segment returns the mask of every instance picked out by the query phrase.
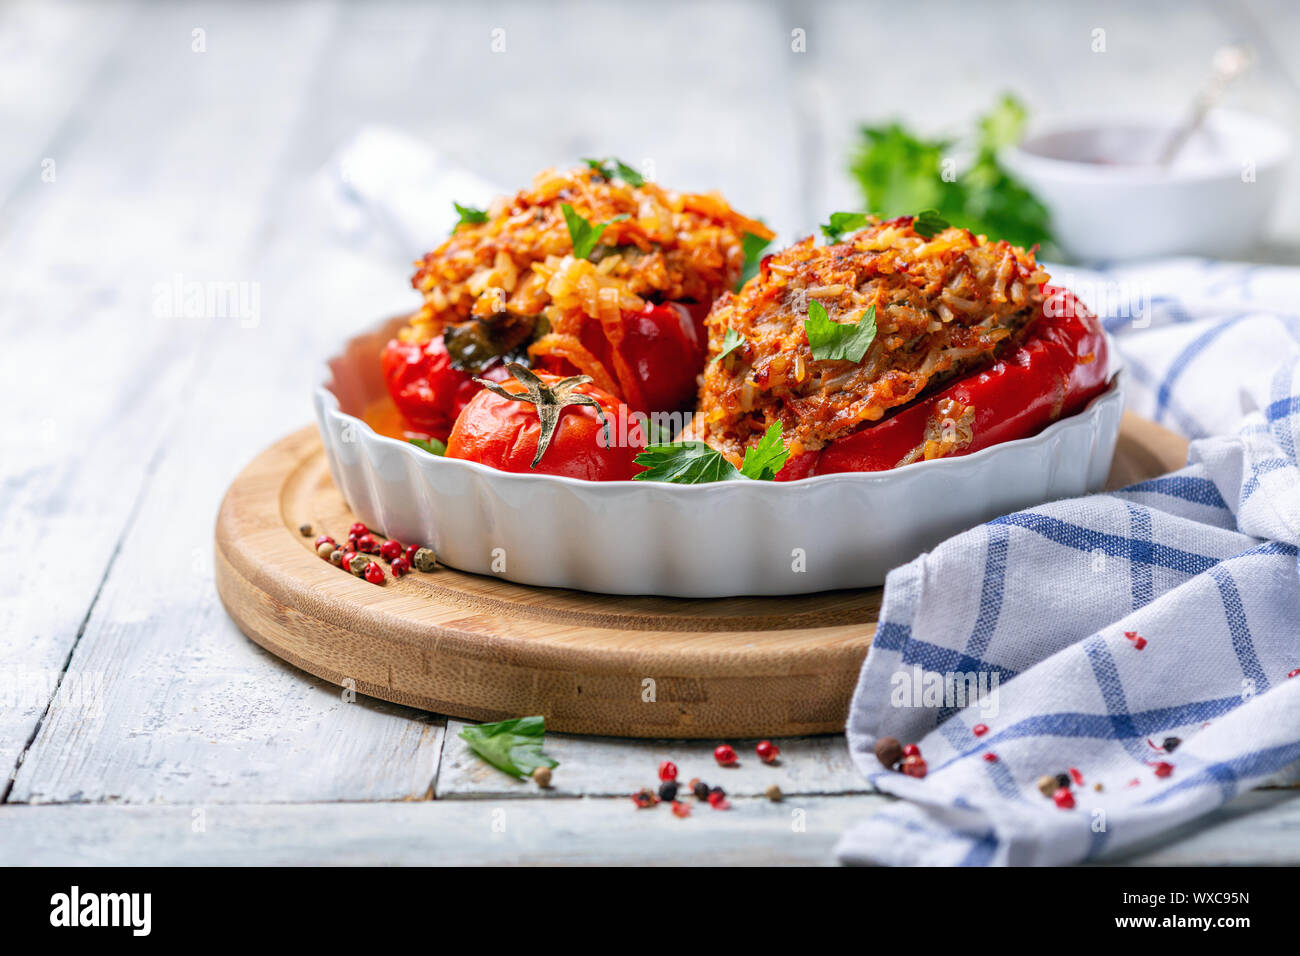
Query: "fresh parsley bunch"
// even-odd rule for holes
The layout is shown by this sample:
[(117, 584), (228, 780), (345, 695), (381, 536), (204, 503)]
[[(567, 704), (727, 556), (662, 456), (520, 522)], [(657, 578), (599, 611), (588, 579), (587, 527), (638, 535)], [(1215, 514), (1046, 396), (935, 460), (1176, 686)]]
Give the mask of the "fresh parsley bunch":
[[(862, 192), (865, 208), (886, 219), (931, 209), (951, 224), (1025, 247), (1038, 243), (1046, 248), (1052, 241), (1049, 214), (1043, 203), (999, 164), (996, 152), (1020, 139), (1027, 114), (1024, 105), (1006, 93), (992, 110), (978, 119), (974, 134), (974, 158), (954, 182), (943, 181), (943, 162), (957, 142), (953, 139), (927, 139), (914, 134), (897, 122), (860, 128), (860, 141), (853, 153), (850, 169)], [(847, 212), (839, 223), (833, 219), (829, 226), (842, 232), (861, 227), (862, 222), (849, 222)]]

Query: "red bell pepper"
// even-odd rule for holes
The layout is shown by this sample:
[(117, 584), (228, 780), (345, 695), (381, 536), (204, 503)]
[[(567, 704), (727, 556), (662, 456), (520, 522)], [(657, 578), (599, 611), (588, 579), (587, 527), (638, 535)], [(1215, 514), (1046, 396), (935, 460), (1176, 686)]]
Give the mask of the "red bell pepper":
[(907, 407), (886, 419), (791, 460), (776, 478), (784, 482), (816, 474), (886, 470), (929, 457), (952, 457), (969, 454), (995, 444), (1032, 435), (1063, 416), (1074, 414), (1105, 389), (1108, 381), (1107, 345), (1101, 323), (1067, 290), (1045, 286), (1043, 304), (1022, 344), (1002, 359)]

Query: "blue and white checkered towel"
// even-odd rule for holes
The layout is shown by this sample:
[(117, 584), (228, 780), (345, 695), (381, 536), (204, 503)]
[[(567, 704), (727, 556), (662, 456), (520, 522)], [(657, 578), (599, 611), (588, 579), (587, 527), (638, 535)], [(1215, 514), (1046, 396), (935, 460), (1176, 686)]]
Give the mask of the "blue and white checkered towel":
[[(1063, 864), (1122, 852), (1211, 810), (1253, 785), (1294, 770), (1300, 758), (1300, 673), (1300, 591), (1300, 465), (1300, 315), (1300, 270), (1187, 260), (1095, 273), (1053, 269), (1054, 281), (1075, 289), (1104, 316), (1130, 372), (1130, 407), (1195, 439), (1185, 469), (1117, 492), (1050, 504), (994, 520), (950, 540), (888, 576), (877, 636), (860, 676), (847, 727), (852, 756), (877, 788), (903, 798), (845, 833), (836, 851), (842, 862), (921, 865)], [(919, 779), (883, 769), (872, 750), (881, 735), (918, 744), (929, 774)], [(1040, 777), (1070, 774), (1074, 808), (1061, 808), (1038, 790)]]

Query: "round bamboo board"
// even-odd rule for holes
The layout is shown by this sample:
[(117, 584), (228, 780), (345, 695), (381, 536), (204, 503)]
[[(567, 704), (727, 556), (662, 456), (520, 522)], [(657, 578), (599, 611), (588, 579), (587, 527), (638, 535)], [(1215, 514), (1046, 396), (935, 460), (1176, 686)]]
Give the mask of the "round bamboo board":
[[(690, 599), (616, 596), (531, 587), (445, 568), (371, 585), (318, 558), (298, 528), (305, 523), (342, 541), (354, 519), (332, 482), (314, 427), (283, 438), (258, 456), (230, 486), (218, 516), (215, 549), (216, 588), (233, 619), (248, 636), (275, 655), (321, 678), (370, 696), (466, 719), (491, 720), (541, 713), (553, 731), (637, 737), (690, 738), (781, 736), (841, 731), (856, 677), (874, 631), (881, 589), (769, 598)], [(1160, 474), (1183, 464), (1186, 442), (1155, 424), (1126, 415), (1111, 479), (1112, 487)]]

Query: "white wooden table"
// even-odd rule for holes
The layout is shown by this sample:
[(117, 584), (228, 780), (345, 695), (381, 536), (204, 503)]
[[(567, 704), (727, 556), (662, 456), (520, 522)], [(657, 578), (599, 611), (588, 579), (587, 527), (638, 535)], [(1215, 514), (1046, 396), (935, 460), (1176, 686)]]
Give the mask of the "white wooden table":
[[(362, 123), (389, 123), (423, 137), (494, 182), (523, 183), (539, 168), (590, 154), (654, 159), (661, 180), (684, 187), (717, 188), (788, 235), (808, 230), (830, 210), (856, 205), (842, 166), (856, 122), (901, 113), (928, 130), (963, 122), (1009, 87), (1038, 111), (1179, 104), (1219, 42), (1245, 35), (1266, 51), (1266, 65), (1235, 94), (1239, 104), (1294, 120), (1300, 91), (1300, 9), (1282, 0), (1240, 3), (1103, 4), (1071, 11), (1025, 2), (1008, 14), (962, 2), (920, 5), (841, 3), (532, 4), (494, 5), (13, 3), (0, 8), (0, 641), (0, 863), (158, 863), (825, 862), (842, 828), (885, 803), (855, 775), (840, 737), (783, 741), (784, 765), (718, 772), (706, 745), (552, 737), (561, 767), (546, 798), (466, 755), (454, 720), (341, 694), (259, 650), (228, 621), (211, 585), (211, 533), (216, 508), (226, 484), (259, 449), (309, 419), (309, 388), (319, 359), (357, 328), (412, 305), (405, 263), (358, 252), (331, 240), (332, 223), (315, 197), (313, 175)], [(1298, 862), (1300, 806), (1291, 792), (1257, 791), (1137, 862)], [(736, 809), (677, 820), (664, 808), (638, 813), (627, 798), (667, 758), (730, 789)], [(244, 283), (260, 297), (257, 320), (170, 316), (160, 297), (176, 279)], [(1294, 262), (1297, 233), (1281, 231), (1264, 256)], [(1300, 222), (1294, 188), (1278, 221)], [(1107, 29), (1108, 52), (1091, 53), (1089, 35)], [(775, 780), (788, 796), (778, 805), (760, 795)], [(806, 31), (806, 53), (791, 51), (794, 30)], [(494, 29), (505, 30), (505, 53), (491, 52)]]

